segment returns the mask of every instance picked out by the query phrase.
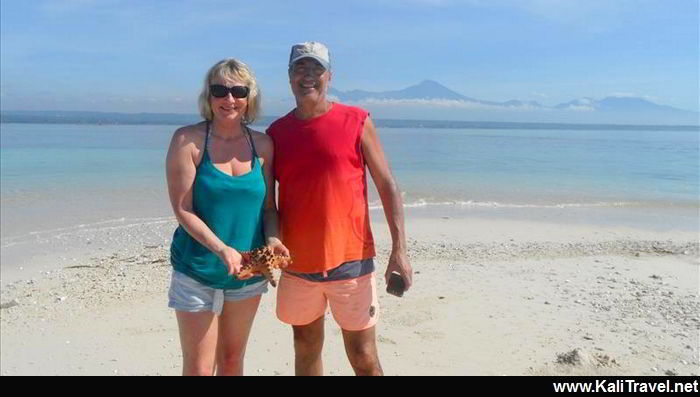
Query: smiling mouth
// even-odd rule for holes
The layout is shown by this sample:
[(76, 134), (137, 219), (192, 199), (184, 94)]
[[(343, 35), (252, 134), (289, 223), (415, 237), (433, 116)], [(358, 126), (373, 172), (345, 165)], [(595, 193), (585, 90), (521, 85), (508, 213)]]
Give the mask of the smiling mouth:
[(318, 88), (320, 84), (317, 82), (303, 82), (299, 84), (299, 87), (305, 89), (313, 89)]

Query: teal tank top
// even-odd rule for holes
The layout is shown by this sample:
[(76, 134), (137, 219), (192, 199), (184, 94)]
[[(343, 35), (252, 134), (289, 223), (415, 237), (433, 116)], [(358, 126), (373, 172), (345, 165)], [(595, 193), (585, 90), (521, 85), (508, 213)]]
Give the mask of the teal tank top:
[[(239, 176), (228, 175), (214, 166), (208, 154), (209, 122), (207, 122), (203, 156), (197, 168), (193, 189), (193, 211), (224, 243), (240, 252), (254, 249), (264, 245), (263, 218), (263, 208), (266, 191), (266, 186), (260, 162), (249, 129), (245, 127), (253, 155), (251, 171)], [(245, 280), (240, 280), (228, 274), (228, 269), (216, 254), (190, 236), (180, 224), (174, 233), (171, 246), (171, 262), (174, 270), (181, 272), (209, 287), (220, 289), (236, 289), (262, 281), (264, 277), (258, 276)]]

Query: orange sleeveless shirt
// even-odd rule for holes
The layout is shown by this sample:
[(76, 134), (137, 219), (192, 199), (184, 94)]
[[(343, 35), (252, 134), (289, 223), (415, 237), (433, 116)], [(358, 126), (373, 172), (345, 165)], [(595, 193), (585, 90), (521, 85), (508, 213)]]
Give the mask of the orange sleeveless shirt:
[(364, 125), (369, 113), (359, 108), (333, 103), (330, 112), (309, 120), (298, 119), (293, 111), (273, 123), (266, 132), (273, 139), (275, 148), (274, 169), (275, 178), (279, 183), (279, 207), (281, 239), (292, 255), (293, 263), (288, 267), (289, 271), (301, 273), (317, 273), (332, 269), (345, 262), (375, 257), (374, 240), (371, 232), (367, 196), (366, 171), (361, 144)]

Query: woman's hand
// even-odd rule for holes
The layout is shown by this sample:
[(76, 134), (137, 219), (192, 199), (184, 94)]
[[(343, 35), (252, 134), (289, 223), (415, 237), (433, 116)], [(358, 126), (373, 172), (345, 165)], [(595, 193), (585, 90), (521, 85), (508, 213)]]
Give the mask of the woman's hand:
[[(242, 270), (242, 267), (245, 263), (245, 258), (236, 250), (228, 246), (224, 246), (217, 254), (221, 260), (228, 269), (228, 274), (235, 276)], [(250, 275), (239, 278), (240, 280), (244, 280), (252, 277), (252, 275)]]

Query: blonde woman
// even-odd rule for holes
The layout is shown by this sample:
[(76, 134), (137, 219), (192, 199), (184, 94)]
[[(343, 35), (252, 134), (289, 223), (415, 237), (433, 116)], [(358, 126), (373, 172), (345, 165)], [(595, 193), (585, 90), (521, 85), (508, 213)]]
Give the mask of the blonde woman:
[(288, 251), (279, 238), (277, 210), (274, 199), (274, 188), (272, 176), (273, 144), (269, 137), (248, 127), (259, 116), (261, 96), (253, 74), (247, 65), (234, 59), (225, 59), (214, 65), (207, 73), (199, 99), (199, 111), (205, 121), (178, 129), (173, 136), (166, 159), (166, 173), (170, 200), (179, 225), (174, 234), (171, 247), (172, 277), (169, 293), (169, 307), (175, 308), (183, 356), (183, 375), (242, 375), (244, 356), (249, 335), (262, 296), (267, 290), (267, 281), (261, 276), (237, 278), (244, 261), (242, 253), (267, 244), (277, 253), (289, 256)]

